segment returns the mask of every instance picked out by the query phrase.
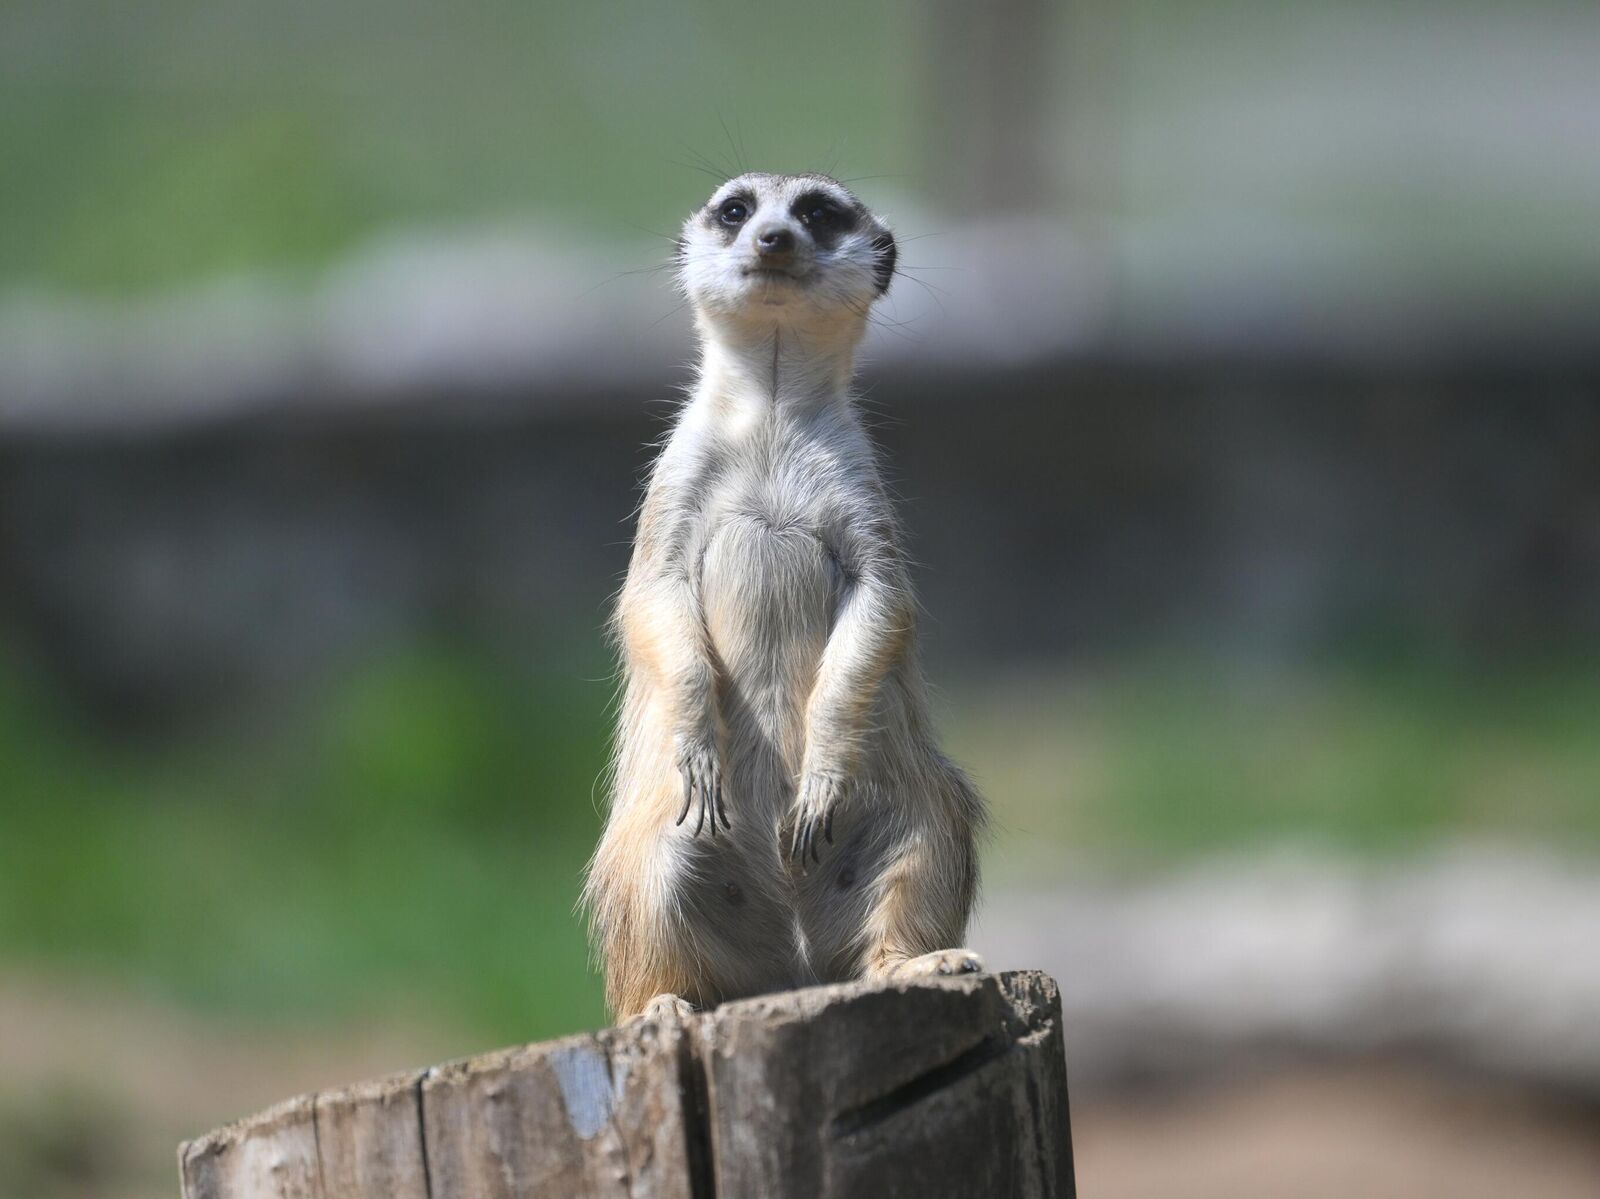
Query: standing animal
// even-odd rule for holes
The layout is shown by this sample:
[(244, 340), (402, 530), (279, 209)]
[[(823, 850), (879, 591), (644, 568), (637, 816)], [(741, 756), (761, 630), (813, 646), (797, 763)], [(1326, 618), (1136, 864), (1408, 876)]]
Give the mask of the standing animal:
[(968, 778), (938, 750), (914, 638), (916, 609), (895, 514), (848, 387), (870, 309), (895, 277), (897, 247), (890, 229), (829, 176), (749, 173), (724, 183), (684, 225), (676, 257), (702, 348), (697, 381), (651, 473), (613, 626), (621, 657), (622, 693), (607, 824), (586, 876), (585, 897), (614, 1015), (621, 1019), (668, 1006), (682, 1010), (816, 982), (983, 970), (981, 958), (961, 946), (978, 883), (976, 845), (986, 808)]

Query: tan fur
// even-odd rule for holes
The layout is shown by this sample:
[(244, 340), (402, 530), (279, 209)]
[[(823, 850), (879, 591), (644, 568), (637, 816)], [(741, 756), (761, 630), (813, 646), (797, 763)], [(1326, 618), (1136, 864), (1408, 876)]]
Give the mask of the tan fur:
[[(898, 531), (869, 441), (846, 391), (869, 306), (886, 285), (894, 254), (886, 229), (838, 184), (820, 177), (754, 175), (729, 182), (685, 226), (681, 270), (704, 351), (698, 384), (652, 472), (615, 624), (623, 671), (608, 822), (588, 873), (585, 896), (614, 1014), (625, 1018), (678, 996), (701, 1007), (748, 994), (874, 974), (981, 969), (977, 956), (958, 950), (977, 889), (975, 838), (985, 821), (982, 799), (935, 745), (915, 645), (915, 610)], [(790, 235), (781, 253), (760, 250), (756, 239), (777, 229)], [(816, 216), (824, 203), (845, 218)]]

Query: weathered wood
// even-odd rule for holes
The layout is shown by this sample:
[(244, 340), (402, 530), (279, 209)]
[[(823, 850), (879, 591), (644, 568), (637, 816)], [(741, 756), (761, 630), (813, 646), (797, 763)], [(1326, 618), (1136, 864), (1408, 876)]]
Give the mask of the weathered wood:
[(424, 1074), (411, 1072), (320, 1094), (315, 1098), (315, 1131), (323, 1191), (326, 1196), (380, 1195), (397, 1199), (428, 1199), (427, 1177), (422, 1152), (420, 1090)]
[(690, 1199), (691, 1194), (683, 1110), (682, 1062), (686, 1054), (684, 1028), (640, 1022), (624, 1028), (505, 1051), (432, 1070), (421, 1087), (428, 1174), (433, 1197), (591, 1196), (600, 1199)]
[(878, 990), (832, 987), (725, 1005), (710, 1016), (708, 1065), (717, 1192), (726, 1195), (796, 1196), (1065, 1196), (1073, 1193), (1059, 1001), (1054, 984), (1042, 975), (1020, 974)]
[(856, 984), (808, 989), (734, 1003), (684, 1022), (674, 1016), (496, 1053), (291, 1101), (179, 1148), (185, 1199), (506, 1199), (541, 1196), (605, 1199), (703, 1199), (708, 1196), (1003, 1195), (1047, 1199), (1074, 1194), (1059, 1000), (1054, 983), (1039, 973), (1022, 973), (889, 985)]
[(631, 1188), (628, 1194), (643, 1199), (687, 1199), (704, 1194), (709, 1167), (705, 1134), (704, 1087), (690, 1029), (671, 1018), (660, 1023), (642, 1021), (611, 1040), (611, 1070), (617, 1093), (613, 1116), (625, 1147)]
[(302, 1096), (285, 1102), (251, 1118), (216, 1131), (179, 1147), (184, 1199), (234, 1199), (264, 1197), (275, 1199), (324, 1199), (317, 1148), (313, 1098)]

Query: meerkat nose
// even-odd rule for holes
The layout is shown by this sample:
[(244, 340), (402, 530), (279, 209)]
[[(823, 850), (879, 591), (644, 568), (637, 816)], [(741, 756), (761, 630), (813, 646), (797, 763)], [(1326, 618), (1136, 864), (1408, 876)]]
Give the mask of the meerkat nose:
[(795, 245), (794, 235), (789, 229), (781, 227), (770, 227), (759, 232), (756, 237), (757, 251), (763, 256), (774, 256), (791, 253)]

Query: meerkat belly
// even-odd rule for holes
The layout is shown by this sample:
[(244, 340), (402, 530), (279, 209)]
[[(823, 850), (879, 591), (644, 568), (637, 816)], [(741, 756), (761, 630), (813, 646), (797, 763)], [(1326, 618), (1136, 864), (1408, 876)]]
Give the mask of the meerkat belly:
[[(778, 789), (791, 780), (804, 748), (804, 709), (828, 638), (837, 599), (839, 576), (836, 562), (821, 541), (805, 527), (741, 515), (722, 520), (709, 542), (702, 563), (702, 594), (708, 632), (723, 669), (721, 708), (730, 736), (733, 763), (744, 761), (779, 772)], [(750, 779), (760, 791), (772, 790), (764, 779)]]

